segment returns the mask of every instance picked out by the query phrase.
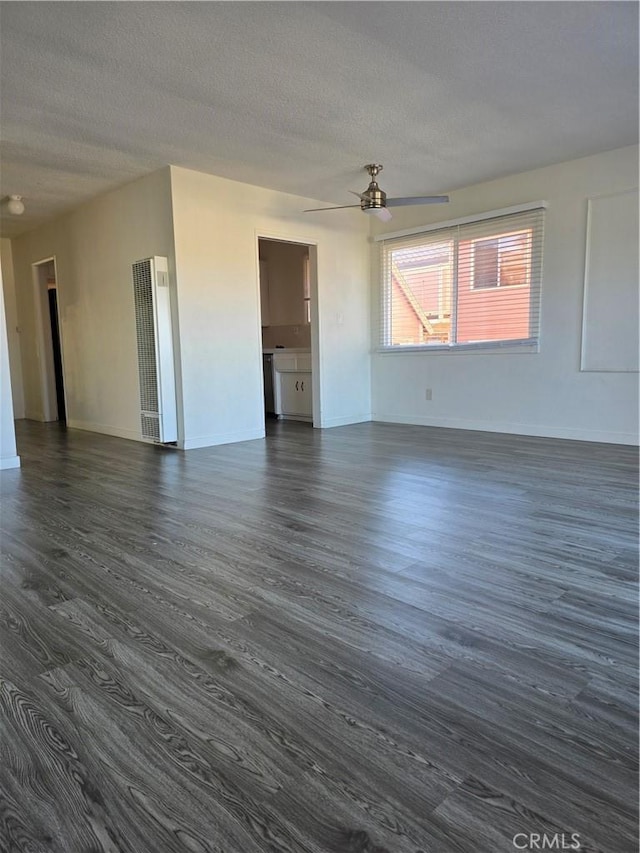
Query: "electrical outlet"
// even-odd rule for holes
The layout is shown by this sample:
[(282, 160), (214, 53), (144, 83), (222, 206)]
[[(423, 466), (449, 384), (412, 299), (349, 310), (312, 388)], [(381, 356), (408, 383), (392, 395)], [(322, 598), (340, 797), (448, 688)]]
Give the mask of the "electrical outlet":
[(427, 401), (431, 401), (432, 399), (432, 389), (430, 388), (426, 388), (425, 395), (426, 402)]
[(295, 335), (299, 335), (299, 327), (297, 326), (296, 325), (293, 329), (293, 334)]

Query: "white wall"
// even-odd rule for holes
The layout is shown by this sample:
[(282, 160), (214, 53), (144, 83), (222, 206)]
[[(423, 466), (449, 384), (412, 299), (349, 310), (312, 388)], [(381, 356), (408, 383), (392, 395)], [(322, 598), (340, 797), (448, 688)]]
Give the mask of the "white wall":
[(268, 278), (269, 322), (273, 326), (301, 325), (305, 323), (303, 290), (304, 276), (304, 259), (308, 253), (306, 246), (274, 241), (261, 241), (260, 256), (267, 264)]
[(10, 391), (11, 381), (4, 296), (4, 282), (2, 272), (0, 268), (0, 470), (19, 467), (20, 463), (16, 448), (13, 405)]
[[(383, 224), (373, 219), (374, 233), (386, 233), (533, 201), (546, 200), (548, 205), (545, 231), (540, 352), (531, 354), (374, 353), (372, 363), (373, 420), (420, 424), (622, 443), (636, 443), (638, 434), (638, 375), (634, 373), (589, 373), (580, 371), (581, 336), (587, 208), (587, 197), (629, 189), (638, 185), (638, 148), (634, 146), (553, 166), (454, 191), (447, 206), (402, 208), (395, 210), (393, 222)], [(373, 305), (379, 304), (378, 244), (373, 245)], [(432, 401), (425, 401), (425, 388), (432, 388)]]
[(43, 419), (43, 405), (36, 334), (32, 264), (55, 256), (68, 425), (129, 438), (140, 438), (139, 391), (131, 264), (137, 260), (154, 255), (169, 256), (170, 276), (175, 281), (169, 169), (165, 168), (93, 200), (74, 211), (12, 241), (18, 310), (22, 332), (22, 347), (26, 416), (35, 419)]
[(363, 217), (339, 213), (320, 223), (300, 214), (310, 201), (181, 169), (168, 167), (89, 202), (78, 209), (12, 241), (17, 303), (22, 331), (26, 417), (43, 419), (32, 265), (49, 258), (56, 258), (58, 297), (69, 425), (134, 439), (140, 437), (138, 376), (131, 271), (133, 261), (153, 255), (168, 256), (179, 340), (177, 348), (180, 446), (188, 448), (259, 437), (264, 433), (257, 235), (317, 244), (320, 286), (316, 297), (322, 316), (315, 325), (317, 393), (316, 425), (328, 426), (370, 419), (368, 221)]
[(6, 330), (8, 345), (12, 397), (14, 418), (19, 419), (25, 418), (25, 408), (23, 388), (20, 335), (16, 299), (12, 248), (10, 239), (3, 237), (0, 241), (0, 261), (2, 272), (6, 318)]
[[(178, 383), (181, 445), (187, 448), (258, 437), (264, 432), (262, 397), (257, 236), (317, 245), (318, 281), (313, 293), (314, 423), (326, 427), (370, 419), (380, 420), (629, 443), (637, 440), (638, 374), (579, 372), (587, 197), (629, 189), (637, 184), (638, 148), (631, 147), (455, 191), (448, 207), (396, 209), (393, 221), (384, 225), (355, 211), (301, 214), (313, 201), (175, 167), (168, 167), (101, 197), (12, 242), (27, 417), (42, 418), (38, 355), (35, 340), (32, 264), (55, 255), (69, 424), (135, 439), (140, 436), (137, 364), (130, 266), (135, 260), (155, 254), (168, 256), (179, 326)], [(538, 354), (371, 354), (370, 310), (378, 305), (377, 246), (372, 249), (373, 288), (369, 276), (368, 228), (387, 232), (541, 199), (548, 201), (543, 287), (541, 347)], [(424, 400), (426, 387), (434, 389), (431, 402)]]
[(317, 244), (318, 267), (317, 304), (312, 331), (314, 354), (314, 425), (326, 427), (370, 419), (370, 331), (369, 272), (367, 242), (368, 220), (352, 212), (335, 211), (331, 214), (301, 214), (310, 200), (171, 166), (184, 405), (184, 447), (188, 448), (261, 437), (264, 431), (258, 261), (258, 236)]

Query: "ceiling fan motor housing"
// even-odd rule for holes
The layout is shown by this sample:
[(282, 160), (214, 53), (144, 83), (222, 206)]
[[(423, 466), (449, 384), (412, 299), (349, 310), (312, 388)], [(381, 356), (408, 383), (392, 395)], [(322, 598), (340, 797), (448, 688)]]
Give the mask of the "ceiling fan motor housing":
[(386, 207), (386, 193), (380, 189), (376, 181), (372, 180), (364, 194), (367, 198), (361, 200), (361, 207), (363, 210), (370, 209), (376, 209)]

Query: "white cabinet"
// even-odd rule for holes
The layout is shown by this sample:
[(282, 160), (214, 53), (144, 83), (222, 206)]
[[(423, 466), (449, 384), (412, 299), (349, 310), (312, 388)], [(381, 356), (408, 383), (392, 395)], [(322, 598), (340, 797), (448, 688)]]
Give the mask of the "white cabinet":
[(313, 413), (312, 400), (312, 386), (311, 357), (310, 353), (278, 353), (273, 356), (274, 378), (275, 413), (284, 419), (294, 419), (311, 421)]
[(312, 412), (311, 372), (288, 372), (279, 374), (280, 379), (281, 407), (280, 415), (311, 418)]

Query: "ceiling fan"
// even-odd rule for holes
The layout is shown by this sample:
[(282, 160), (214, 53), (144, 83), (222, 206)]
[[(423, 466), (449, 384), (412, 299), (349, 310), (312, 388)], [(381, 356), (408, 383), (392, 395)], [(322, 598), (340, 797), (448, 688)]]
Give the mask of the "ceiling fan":
[(372, 214), (383, 221), (389, 221), (392, 217), (389, 207), (442, 203), (447, 203), (449, 199), (448, 195), (409, 197), (387, 198), (386, 193), (379, 188), (376, 178), (383, 168), (382, 164), (369, 164), (363, 167), (370, 176), (371, 180), (367, 189), (362, 193), (350, 192), (360, 198), (359, 204), (309, 209), (302, 212), (312, 212), (360, 207), (365, 213)]

